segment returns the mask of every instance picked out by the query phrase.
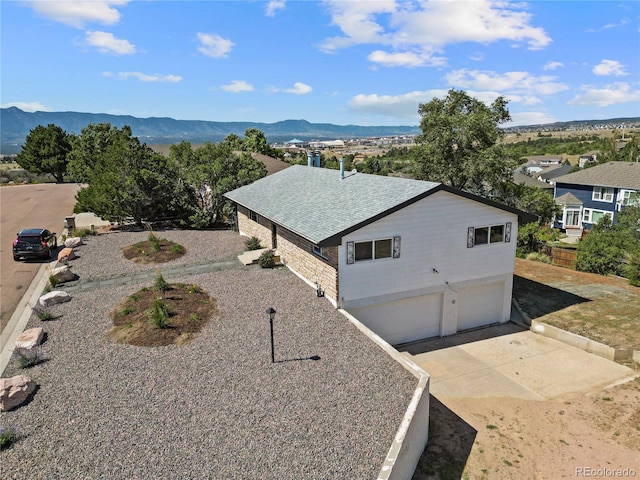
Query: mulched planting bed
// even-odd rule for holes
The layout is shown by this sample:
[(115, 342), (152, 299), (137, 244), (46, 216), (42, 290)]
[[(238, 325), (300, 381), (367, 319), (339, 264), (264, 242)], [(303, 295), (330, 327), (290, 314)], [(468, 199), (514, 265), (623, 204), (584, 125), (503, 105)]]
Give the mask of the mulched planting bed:
[[(109, 315), (113, 322), (113, 327), (105, 333), (106, 338), (117, 342), (138, 346), (154, 347), (173, 344), (182, 345), (191, 341), (209, 321), (212, 316), (217, 312), (215, 300), (196, 285), (172, 284), (166, 292), (160, 292), (150, 288), (144, 288), (122, 301)], [(158, 300), (165, 306), (168, 313), (167, 324), (162, 328), (154, 324), (149, 312)]]
[(181, 257), (186, 253), (186, 249), (180, 245), (167, 239), (154, 237), (123, 248), (124, 257), (140, 264), (159, 263), (164, 263)]

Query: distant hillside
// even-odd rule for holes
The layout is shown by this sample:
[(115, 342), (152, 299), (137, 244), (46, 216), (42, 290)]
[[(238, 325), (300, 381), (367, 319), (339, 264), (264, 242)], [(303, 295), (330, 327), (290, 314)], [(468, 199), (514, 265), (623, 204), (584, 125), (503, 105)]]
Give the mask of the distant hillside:
[(134, 135), (146, 144), (170, 144), (184, 140), (192, 143), (217, 142), (232, 133), (242, 136), (247, 128), (256, 128), (264, 132), (269, 142), (281, 142), (296, 138), (302, 140), (322, 140), (420, 134), (419, 126), (368, 126), (321, 124), (311, 123), (305, 120), (287, 120), (274, 123), (240, 122), (223, 122), (188, 120), (177, 120), (170, 118), (139, 118), (131, 116), (69, 112), (25, 112), (15, 107), (0, 109), (0, 123), (1, 153), (6, 154), (18, 153), (25, 138), (33, 128), (39, 125), (55, 124), (69, 133), (79, 134), (84, 127), (92, 123), (109, 123), (120, 128), (126, 125), (130, 126)]

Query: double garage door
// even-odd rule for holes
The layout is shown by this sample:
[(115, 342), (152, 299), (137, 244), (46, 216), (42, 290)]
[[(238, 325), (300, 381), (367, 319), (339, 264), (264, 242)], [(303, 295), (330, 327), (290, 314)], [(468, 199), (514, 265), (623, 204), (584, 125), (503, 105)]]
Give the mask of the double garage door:
[(445, 296), (441, 293), (416, 297), (354, 309), (348, 309), (350, 313), (365, 325), (392, 345), (433, 337), (440, 336), (442, 331), (448, 332), (464, 330), (503, 321), (502, 314), (505, 282), (497, 282), (458, 290), (457, 295), (446, 295), (446, 301), (452, 303), (443, 311)]

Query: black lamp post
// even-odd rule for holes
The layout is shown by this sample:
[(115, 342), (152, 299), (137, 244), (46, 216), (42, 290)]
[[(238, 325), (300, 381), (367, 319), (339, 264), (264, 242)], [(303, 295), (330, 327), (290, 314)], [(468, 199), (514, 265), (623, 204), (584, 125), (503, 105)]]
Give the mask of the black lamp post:
[(273, 322), (276, 312), (275, 308), (269, 307), (265, 312), (269, 315), (270, 327), (271, 351), (271, 355), (272, 363), (275, 363), (274, 350), (274, 343), (273, 326)]

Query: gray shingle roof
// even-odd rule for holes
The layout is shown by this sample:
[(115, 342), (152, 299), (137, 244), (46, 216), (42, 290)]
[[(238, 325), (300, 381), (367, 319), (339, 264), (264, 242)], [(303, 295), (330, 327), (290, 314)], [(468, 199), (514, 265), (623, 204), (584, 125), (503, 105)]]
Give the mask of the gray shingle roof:
[(592, 186), (615, 187), (630, 189), (640, 190), (640, 163), (632, 162), (609, 162), (588, 168), (556, 178), (556, 183), (584, 185)]
[(520, 223), (535, 221), (535, 217), (527, 213), (440, 183), (393, 177), (347, 172), (341, 181), (339, 170), (296, 165), (224, 194), (227, 198), (284, 227), (318, 245), (325, 246), (339, 244), (341, 237), (429, 195), (442, 190), (518, 215)]
[(557, 204), (568, 205), (583, 205), (583, 202), (576, 197), (576, 196), (569, 192), (568, 192), (564, 194), (555, 199)]
[(225, 194), (227, 198), (250, 209), (316, 244), (362, 224), (366, 224), (373, 218), (384, 215), (418, 199), (441, 186), (439, 183), (347, 172), (344, 179), (340, 180), (340, 172), (336, 170), (295, 165), (291, 167)]

